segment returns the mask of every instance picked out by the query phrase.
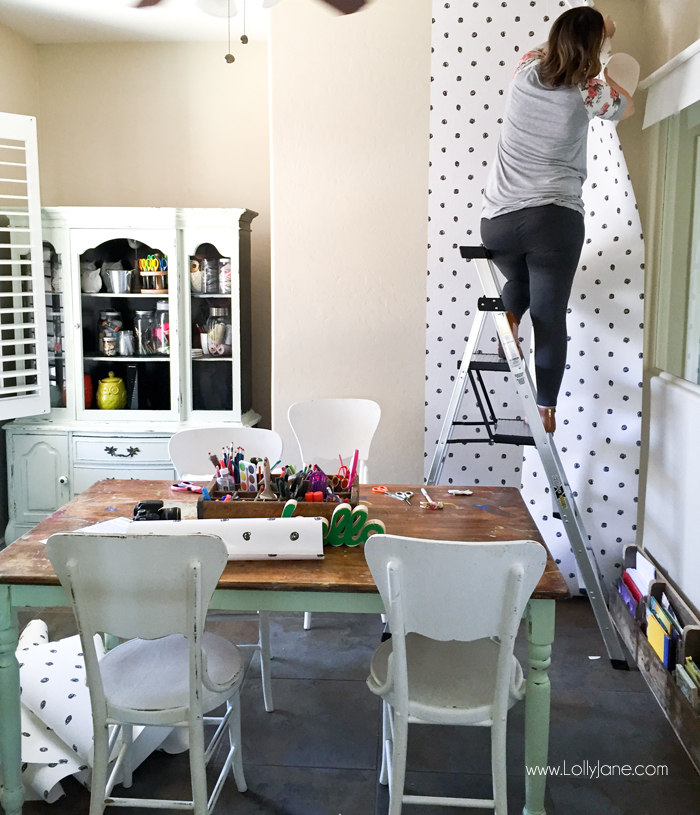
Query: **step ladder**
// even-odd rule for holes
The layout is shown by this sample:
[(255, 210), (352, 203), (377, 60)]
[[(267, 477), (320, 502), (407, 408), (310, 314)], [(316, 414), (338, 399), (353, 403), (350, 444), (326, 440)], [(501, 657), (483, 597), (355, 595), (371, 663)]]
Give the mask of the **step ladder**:
[[(432, 486), (439, 482), (449, 445), (472, 443), (527, 445), (536, 447), (549, 482), (554, 508), (554, 516), (561, 519), (573, 550), (583, 582), (613, 667), (626, 670), (628, 666), (623, 649), (612, 622), (607, 605), (607, 594), (601, 580), (596, 560), (555, 445), (551, 434), (545, 432), (536, 403), (536, 393), (528, 367), (520, 353), (505, 312), (499, 284), (489, 250), (482, 246), (462, 246), (459, 251), (464, 259), (474, 261), (485, 294), (478, 301), (478, 311), (470, 333), (433, 457), (427, 483)], [(497, 419), (481, 374), (485, 371), (510, 371), (515, 379), (517, 392), (522, 402), (526, 421)], [(477, 350), (488, 313), (493, 316), (505, 359), (496, 354), (485, 354)], [(482, 418), (480, 422), (456, 421), (468, 380), (471, 384)], [(475, 435), (469, 438), (452, 438), (453, 428), (460, 427), (473, 427)]]

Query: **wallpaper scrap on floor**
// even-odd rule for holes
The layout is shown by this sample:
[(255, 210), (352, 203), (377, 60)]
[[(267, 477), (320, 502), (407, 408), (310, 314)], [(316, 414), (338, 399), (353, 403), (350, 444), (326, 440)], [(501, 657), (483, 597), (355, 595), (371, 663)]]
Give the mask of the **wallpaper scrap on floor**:
[[(567, 368), (559, 397), (555, 440), (605, 582), (611, 582), (619, 572), (622, 545), (635, 542), (642, 393), (644, 245), (634, 194), (614, 124), (594, 119), (588, 138), (588, 179), (585, 186), (586, 239), (569, 304)], [(459, 245), (480, 243), (479, 225), (482, 192), (496, 148), (508, 85), (520, 56), (546, 40), (552, 21), (570, 5), (562, 0), (456, 0), (433, 4), (428, 287), (426, 344), (425, 473), (427, 477), (436, 442), (481, 292), (475, 267), (460, 258)], [(502, 445), (451, 445), (441, 479), (441, 483), (519, 486), (535, 521), (573, 591), (578, 591), (576, 564), (561, 522), (552, 518), (549, 490), (536, 450)], [(484, 373), (496, 412), (500, 418), (513, 418), (523, 413), (508, 374)], [(473, 394), (467, 389), (458, 418), (469, 421), (479, 418)], [(495, 328), (488, 318), (480, 348), (493, 352), (496, 347)], [(522, 322), (520, 335), (529, 339), (529, 322)]]

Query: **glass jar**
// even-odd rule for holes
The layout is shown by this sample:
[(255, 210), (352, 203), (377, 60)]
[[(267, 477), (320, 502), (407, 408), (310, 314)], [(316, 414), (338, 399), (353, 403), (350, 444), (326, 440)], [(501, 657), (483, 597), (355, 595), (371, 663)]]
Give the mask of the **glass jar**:
[(208, 343), (208, 353), (212, 356), (230, 356), (231, 352), (231, 346), (230, 342), (231, 332), (231, 322), (229, 316), (229, 309), (222, 307), (212, 307), (205, 327)]
[(136, 345), (135, 353), (140, 356), (152, 355), (155, 353), (154, 334), (155, 321), (153, 311), (135, 311), (134, 325), (134, 329)]
[(219, 263), (218, 259), (206, 258), (203, 262), (202, 272), (202, 293), (209, 294), (215, 294), (219, 293)]
[(130, 357), (134, 355), (134, 333), (130, 330), (122, 330), (119, 334), (119, 355), (121, 356)]
[(219, 258), (219, 294), (231, 294), (231, 259), (226, 257)]
[(159, 300), (156, 304), (155, 324), (153, 333), (154, 337), (155, 353), (169, 355), (169, 332), (170, 328), (169, 321), (169, 302), (165, 300)]
[(98, 324), (98, 344), (99, 352), (106, 356), (118, 356), (119, 334), (123, 325), (120, 312), (112, 310), (105, 310), (100, 312)]

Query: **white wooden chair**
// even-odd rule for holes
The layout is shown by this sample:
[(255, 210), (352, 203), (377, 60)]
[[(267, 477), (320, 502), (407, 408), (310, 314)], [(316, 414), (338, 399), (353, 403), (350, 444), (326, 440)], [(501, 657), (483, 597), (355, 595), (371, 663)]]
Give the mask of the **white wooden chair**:
[[(336, 472), (340, 466), (339, 455), (347, 467), (351, 467), (355, 449), (359, 450), (358, 459), (359, 483), (368, 483), (368, 462), (371, 443), (381, 417), (381, 408), (376, 402), (367, 399), (351, 398), (323, 398), (294, 403), (288, 410), (288, 419), (298, 443), (303, 464), (317, 464), (330, 474)], [(311, 612), (304, 612), (304, 629), (309, 630), (311, 623)]]
[[(239, 692), (244, 673), (244, 662), (237, 647), (224, 638), (203, 631), (206, 610), (227, 561), (227, 548), (221, 539), (210, 534), (171, 537), (74, 534), (52, 534), (45, 549), (61, 583), (70, 594), (82, 644), (93, 717), (94, 749), (90, 815), (101, 815), (106, 805), (193, 810), (196, 815), (211, 813), (230, 769), (240, 792), (246, 791), (241, 752)], [(189, 802), (157, 799), (116, 798), (111, 795), (116, 779), (122, 776), (124, 787), (131, 787), (129, 749), (135, 725), (188, 727), (193, 800)], [(207, 800), (206, 765), (228, 729), (229, 751), (211, 797)], [(204, 745), (204, 714), (226, 703), (227, 710), (207, 750)], [(95, 633), (107, 633), (127, 639), (98, 661), (93, 640)], [(108, 762), (121, 732), (122, 745), (108, 780)]]
[(339, 455), (350, 469), (355, 448), (359, 451), (358, 468), (360, 483), (368, 483), (368, 462), (371, 443), (381, 417), (381, 407), (373, 400), (353, 398), (323, 398), (294, 403), (288, 410), (288, 419), (298, 443), (303, 464), (316, 464), (334, 474), (340, 466)]
[(282, 438), (275, 431), (259, 428), (222, 426), (205, 427), (185, 429), (174, 434), (169, 441), (169, 454), (179, 478), (193, 480), (206, 480), (214, 477), (214, 467), (209, 458), (209, 453), (220, 456), (222, 447), (231, 444), (235, 448), (239, 446), (244, 448), (246, 457), (255, 456), (262, 458), (267, 457), (271, 466), (281, 459), (283, 447)]
[[(275, 431), (259, 428), (216, 426), (186, 429), (175, 433), (169, 441), (169, 454), (179, 478), (193, 480), (206, 480), (214, 477), (214, 468), (208, 457), (209, 453), (220, 455), (223, 446), (243, 447), (247, 456), (268, 457), (271, 467), (282, 457), (283, 443), (281, 437)], [(258, 641), (253, 643), (238, 643), (238, 648), (253, 649), (259, 652), (264, 703), (267, 713), (275, 710), (272, 697), (270, 663), (271, 658), (270, 641), (269, 612), (255, 612), (258, 623)], [(214, 610), (209, 616), (211, 620), (218, 621), (248, 619), (244, 614)]]
[[(392, 637), (379, 646), (372, 659), (368, 687), (382, 698), (383, 744), (380, 782), (390, 786), (389, 815), (400, 815), (403, 803), (483, 808), (494, 808), (496, 815), (507, 815), (506, 786), (506, 737), (507, 711), (525, 694), (522, 668), (513, 653), (515, 638), (524, 609), (544, 570), (547, 552), (541, 544), (531, 541), (468, 543), (421, 540), (380, 534), (371, 537), (365, 545), (365, 555), (388, 614)], [(493, 799), (453, 798), (404, 794), (408, 723), (491, 726)]]

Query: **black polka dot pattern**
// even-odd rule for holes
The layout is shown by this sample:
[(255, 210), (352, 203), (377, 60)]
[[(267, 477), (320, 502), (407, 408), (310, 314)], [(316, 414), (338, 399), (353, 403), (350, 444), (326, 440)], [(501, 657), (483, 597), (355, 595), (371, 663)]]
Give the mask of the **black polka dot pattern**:
[[(621, 546), (635, 541), (642, 395), (644, 244), (635, 199), (614, 125), (595, 119), (589, 134), (589, 177), (583, 192), (587, 210), (586, 239), (569, 304), (567, 368), (559, 399), (555, 440), (605, 580), (618, 576)], [(426, 476), (476, 309), (476, 299), (482, 294), (475, 267), (459, 257), (458, 245), (480, 243), (479, 221), (483, 188), (495, 152), (509, 82), (519, 57), (546, 39), (552, 21), (562, 12), (559, 0), (509, 0), (503, 3), (434, 3), (429, 190), (429, 234), (427, 296), (425, 430), (425, 472)], [(536, 452), (528, 447), (523, 461), (521, 448), (481, 445), (449, 445), (441, 483), (521, 486), (532, 515), (573, 591), (578, 591), (576, 564), (560, 521), (552, 518), (552, 503)], [(487, 385), (498, 417), (514, 418), (523, 412), (507, 375), (490, 373)], [(469, 422), (480, 418), (469, 384), (458, 418)], [(481, 349), (493, 353), (498, 348), (490, 318), (482, 335)], [(531, 338), (527, 318), (521, 326), (520, 337)]]
[[(619, 574), (621, 548), (636, 539), (638, 478), (641, 429), (643, 325), (644, 243), (634, 195), (614, 125), (596, 119), (591, 125), (588, 148), (588, 180), (583, 191), (587, 209), (586, 238), (570, 302), (568, 363), (559, 400), (557, 440), (563, 464), (578, 502), (603, 578), (609, 583)], [(564, 573), (578, 573), (569, 545), (555, 538), (562, 525), (557, 520), (542, 518), (548, 512), (542, 483), (533, 476), (540, 462), (529, 452), (523, 467), (523, 494), (536, 502), (536, 521), (548, 545), (561, 560)], [(569, 580), (571, 589), (578, 590), (576, 578)]]
[[(34, 794), (51, 803), (63, 794), (61, 779), (78, 772), (90, 754), (92, 746), (92, 721), (88, 691), (84, 681), (84, 664), (79, 636), (49, 643), (46, 636), (36, 636), (38, 621), (33, 621), (26, 629), (28, 637), (23, 633), (18, 651), (22, 653), (23, 663), (20, 669), (20, 676), (23, 689), (21, 706), (23, 781)], [(79, 680), (75, 675), (78, 671), (82, 675)]]

